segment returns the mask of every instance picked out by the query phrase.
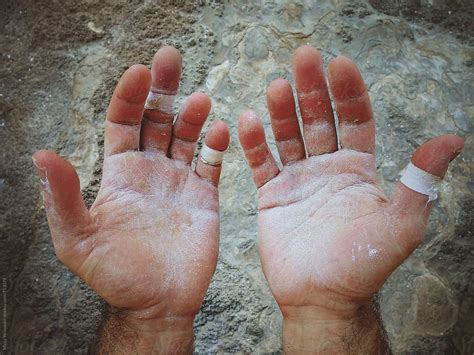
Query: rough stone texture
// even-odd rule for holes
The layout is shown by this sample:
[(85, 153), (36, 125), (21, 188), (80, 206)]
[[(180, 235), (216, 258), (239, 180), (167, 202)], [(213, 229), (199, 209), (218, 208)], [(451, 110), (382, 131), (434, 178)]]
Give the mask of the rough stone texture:
[(267, 127), (270, 123), (264, 101), (266, 83), (280, 76), (291, 79), (290, 54), (299, 45), (308, 43), (320, 49), (326, 62), (340, 53), (358, 62), (369, 89), (377, 122), (377, 165), (383, 186), (389, 193), (415, 147), (430, 137), (449, 132), (466, 137), (466, 151), (451, 166), (434, 209), (425, 242), (391, 277), (380, 294), (382, 314), (395, 354), (472, 354), (474, 350), (474, 247), (473, 232), (474, 188), (473, 173), (474, 85), (472, 35), (472, 6), (469, 1), (338, 1), (263, 1), (222, 3), (218, 1), (56, 1), (6, 0), (1, 3), (0, 108), (0, 139), (2, 146), (0, 177), (0, 273), (6, 285), (7, 341), (7, 354), (67, 354), (91, 352), (103, 312), (102, 301), (55, 259), (30, 157), (36, 149), (47, 148), (59, 152), (77, 166), (86, 200), (91, 203), (100, 184), (103, 137), (102, 126), (108, 99), (121, 72), (134, 63), (148, 63), (155, 50), (164, 44), (174, 44), (185, 54), (185, 65), (179, 101), (197, 89), (208, 93), (214, 98), (211, 119), (222, 118), (231, 126), (232, 143), (224, 166), (221, 188), (221, 253), (217, 270), (196, 324), (196, 353), (259, 352), (281, 352), (279, 336), (282, 320), (261, 273), (256, 246), (256, 211), (255, 190), (238, 144), (235, 121), (240, 111), (251, 106), (261, 114)]

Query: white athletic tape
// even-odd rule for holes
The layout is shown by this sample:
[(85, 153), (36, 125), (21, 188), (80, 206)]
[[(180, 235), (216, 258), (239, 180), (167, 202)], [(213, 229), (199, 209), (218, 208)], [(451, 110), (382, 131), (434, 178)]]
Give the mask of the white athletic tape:
[(145, 109), (154, 110), (158, 110), (164, 113), (169, 114), (174, 114), (174, 103), (175, 95), (168, 95), (150, 91), (146, 100), (145, 105)]
[(425, 171), (417, 167), (410, 162), (403, 173), (401, 177), (400, 182), (409, 188), (417, 192), (428, 196), (428, 202), (438, 199), (438, 194), (439, 186), (442, 180), (440, 177), (432, 175)]
[(226, 152), (227, 151), (220, 151), (213, 149), (209, 147), (205, 144), (203, 144), (203, 145), (200, 152), (200, 157), (201, 161), (208, 165), (217, 166), (221, 165), (224, 156)]

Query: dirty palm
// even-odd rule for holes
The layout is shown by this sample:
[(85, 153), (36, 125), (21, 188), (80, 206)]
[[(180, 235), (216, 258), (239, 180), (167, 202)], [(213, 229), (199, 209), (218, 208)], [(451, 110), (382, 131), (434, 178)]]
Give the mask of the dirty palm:
[[(306, 45), (296, 51), (293, 58), (293, 68), (298, 98), (294, 99), (290, 83), (280, 78), (269, 85), (267, 97), (273, 132), (283, 167), (281, 172), (267, 145), (262, 123), (254, 112), (248, 111), (241, 115), (238, 126), (240, 141), (257, 187), (259, 209), (258, 226), (260, 255), (265, 276), (284, 316), (294, 318), (307, 308), (319, 320), (356, 317), (361, 306), (368, 304), (388, 276), (422, 241), (431, 205), (425, 196), (399, 183), (391, 198), (387, 198), (377, 183), (375, 167), (375, 125), (366, 88), (355, 64), (347, 58), (338, 57), (328, 65), (329, 85), (328, 89), (320, 53)], [(115, 309), (137, 322), (154, 320), (185, 319), (183, 328), (189, 331), (194, 315), (198, 312), (216, 265), (218, 249), (219, 219), (218, 183), (221, 167), (198, 157), (195, 171), (191, 167), (197, 140), (211, 108), (210, 100), (205, 94), (195, 93), (186, 100), (175, 120), (172, 112), (143, 108), (149, 91), (172, 97), (177, 92), (181, 70), (181, 57), (175, 49), (166, 46), (156, 53), (150, 72), (145, 66), (132, 66), (122, 77), (111, 100), (106, 120), (104, 172), (100, 192), (89, 212), (82, 201), (77, 176), (72, 166), (54, 153), (41, 151), (34, 154), (34, 161), (43, 179), (42, 189), (55, 249), (61, 261), (82, 278)], [(421, 146), (412, 157), (413, 164), (435, 176), (443, 177), (449, 163), (463, 148), (462, 138), (447, 135), (435, 138)], [(227, 126), (220, 120), (210, 126), (205, 139), (206, 145), (219, 152), (225, 151), (230, 140)], [(329, 90), (332, 94), (339, 124), (337, 135)], [(155, 350), (157, 345), (149, 340), (140, 342)], [(295, 100), (299, 106), (302, 118), (297, 117)]]
[[(174, 48), (164, 47), (155, 56), (151, 72), (145, 66), (137, 65), (126, 71), (116, 88), (109, 107), (105, 129), (105, 155), (101, 188), (91, 210), (87, 211), (80, 195), (78, 180), (72, 166), (51, 152), (41, 151), (34, 155), (35, 166), (47, 177), (42, 189), (48, 212), (48, 218), (56, 251), (61, 261), (82, 278), (112, 306), (135, 313), (137, 317), (190, 317), (197, 313), (214, 270), (217, 258), (219, 222), (217, 184), (221, 166), (206, 166), (201, 162), (193, 171), (190, 165), (199, 134), (210, 110), (210, 100), (205, 94), (193, 93), (183, 105), (176, 123), (172, 113), (143, 109), (150, 87), (155, 91), (171, 96), (176, 94), (181, 74), (181, 56)], [(229, 140), (227, 126), (221, 121), (217, 121), (209, 128), (206, 140), (209, 146), (222, 150), (226, 150)]]
[[(327, 85), (321, 55), (311, 47), (302, 46), (293, 55), (293, 71), (303, 127), (300, 131), (292, 89), (287, 81), (279, 78), (270, 84), (267, 94), (267, 100), (274, 136), (283, 168), (280, 172), (266, 144), (262, 124), (253, 112), (242, 113), (239, 126), (240, 139), (258, 187), (259, 213), (258, 219), (259, 245), (263, 269), (278, 303), (283, 310), (301, 306), (316, 306), (330, 312), (356, 312), (360, 302), (369, 302), (391, 272), (413, 251), (423, 238), (430, 208), (425, 196), (399, 184), (391, 199), (386, 197), (377, 182), (375, 164), (375, 124), (366, 87), (355, 64), (343, 56), (332, 60), (328, 68), (329, 91)], [(412, 158), (414, 164), (434, 175), (444, 176), (449, 162), (462, 150), (463, 142), (459, 137), (447, 135), (435, 138), (419, 148)], [(331, 90), (339, 123), (337, 136), (329, 92)]]

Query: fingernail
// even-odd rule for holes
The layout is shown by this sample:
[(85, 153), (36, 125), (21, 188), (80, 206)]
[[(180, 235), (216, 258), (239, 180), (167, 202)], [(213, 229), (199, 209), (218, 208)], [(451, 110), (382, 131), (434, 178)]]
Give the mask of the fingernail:
[(455, 151), (452, 156), (450, 160), (450, 162), (454, 160), (454, 159), (458, 157), (463, 150), (462, 148), (460, 149)]
[(41, 166), (40, 165), (38, 161), (33, 157), (32, 156), (33, 163), (35, 167), (38, 176), (39, 176), (42, 186), (46, 185), (48, 183), (47, 176), (47, 172), (45, 168)]

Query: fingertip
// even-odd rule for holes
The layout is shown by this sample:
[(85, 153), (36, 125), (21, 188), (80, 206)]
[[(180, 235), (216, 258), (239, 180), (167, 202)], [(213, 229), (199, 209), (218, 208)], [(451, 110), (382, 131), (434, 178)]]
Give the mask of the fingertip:
[(59, 215), (63, 216), (79, 214), (83, 216), (84, 206), (80, 191), (80, 181), (75, 169), (68, 161), (53, 152), (45, 150), (41, 150), (33, 154), (32, 158), (39, 178), (41, 181), (42, 190), (47, 194), (43, 195), (45, 199), (45, 206), (51, 206), (53, 203)]
[(46, 165), (45, 164), (53, 153), (47, 150), (38, 150), (40, 151), (36, 151), (32, 156), (33, 162), (36, 164), (34, 165), (39, 164), (42, 166)]
[(255, 112), (251, 110), (247, 110), (243, 112), (242, 112), (240, 116), (239, 115), (238, 128), (240, 134), (241, 130), (243, 132), (254, 126), (258, 125), (260, 120), (259, 119)]
[(120, 79), (115, 89), (107, 111), (107, 119), (112, 122), (123, 124), (138, 124), (141, 120), (144, 104), (150, 88), (151, 78), (150, 72), (144, 65), (136, 64), (126, 70)]
[(180, 111), (180, 115), (185, 119), (185, 121), (196, 125), (204, 123), (207, 118), (212, 106), (211, 100), (208, 95), (200, 92), (195, 92), (188, 97), (182, 107)]
[(288, 96), (292, 96), (292, 88), (290, 83), (286, 80), (282, 78), (274, 79), (270, 84), (267, 89), (267, 103), (273, 106), (277, 104), (283, 100), (287, 101)]
[(292, 58), (293, 64), (298, 66), (302, 68), (308, 65), (312, 67), (315, 63), (322, 62), (321, 53), (310, 45), (302, 45), (295, 50)]
[(238, 121), (239, 128), (243, 128), (247, 121), (253, 120), (253, 119), (257, 118), (257, 116), (255, 112), (251, 110), (246, 110), (242, 112), (239, 117), (239, 123)]
[(126, 71), (127, 75), (132, 75), (137, 78), (137, 82), (139, 82), (147, 89), (149, 89), (149, 87), (151, 80), (151, 75), (149, 70), (145, 65), (141, 64), (133, 64), (133, 65), (129, 67)]
[(276, 96), (281, 95), (282, 91), (284, 94), (288, 89), (292, 89), (290, 83), (286, 80), (282, 78), (277, 78), (270, 83), (267, 89), (267, 95), (272, 94)]
[(41, 150), (34, 153), (32, 157), (35, 167), (46, 170), (49, 178), (56, 179), (59, 174), (60, 179), (64, 179), (73, 180), (69, 182), (75, 182), (80, 183), (74, 167), (66, 160), (55, 153), (47, 150)]
[(353, 61), (349, 58), (345, 56), (340, 55), (336, 57), (332, 59), (331, 59), (328, 65), (328, 70), (331, 75), (333, 75), (337, 74), (341, 75), (344, 71), (349, 72), (353, 71), (355, 68), (357, 71), (357, 67)]
[(141, 64), (135, 64), (126, 70), (119, 81), (115, 90), (117, 96), (124, 99), (129, 102), (137, 103), (142, 104), (147, 95), (150, 88), (151, 78), (150, 72), (147, 67)]
[(296, 117), (295, 105), (292, 88), (290, 83), (286, 80), (281, 78), (273, 81), (269, 86), (267, 90), (267, 103), (270, 114), (272, 118), (277, 120), (282, 119), (286, 119), (290, 117)]
[(323, 61), (319, 51), (308, 45), (304, 45), (295, 50), (292, 60), (293, 70), (296, 86), (299, 92), (308, 92), (325, 86), (325, 81), (323, 65)]
[(464, 149), (464, 145), (465, 141), (462, 137), (455, 135), (445, 135), (446, 139), (448, 140), (450, 145), (453, 152), (451, 159), (451, 161), (455, 159), (462, 151)]
[(447, 171), (450, 162), (456, 158), (464, 148), (464, 139), (455, 135), (445, 135), (436, 137), (426, 142), (417, 149), (413, 155), (411, 160), (414, 165), (423, 170), (433, 175), (443, 178)]
[(240, 116), (238, 126), (239, 135), (239, 139), (241, 144), (244, 149), (250, 149), (260, 144), (265, 141), (265, 135), (262, 122), (258, 117), (255, 112), (251, 110), (248, 110), (243, 112)]
[(345, 99), (355, 97), (359, 97), (367, 91), (366, 87), (361, 74), (356, 64), (349, 58), (342, 56), (338, 56), (330, 61), (328, 68), (328, 77), (330, 84), (332, 93), (335, 99)]
[(155, 54), (153, 58), (154, 63), (156, 60), (158, 65), (159, 64), (166, 64), (167, 61), (170, 61), (172, 65), (173, 64), (177, 63), (177, 62), (181, 64), (182, 60), (182, 56), (179, 50), (172, 46), (168, 45), (161, 47)]
[(205, 144), (210, 148), (220, 151), (225, 151), (229, 145), (230, 140), (230, 136), (229, 129), (226, 123), (221, 120), (217, 120), (211, 124), (205, 139)]
[(164, 46), (157, 51), (152, 60), (152, 79), (151, 88), (155, 91), (168, 94), (176, 94), (181, 76), (182, 66), (182, 57), (180, 52), (175, 48), (171, 46)]
[(211, 98), (206, 94), (202, 92), (195, 92), (190, 95), (190, 96), (199, 101), (202, 105), (210, 108), (212, 104)]

